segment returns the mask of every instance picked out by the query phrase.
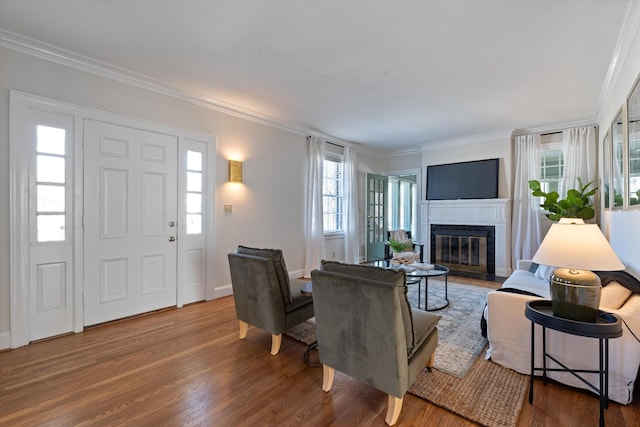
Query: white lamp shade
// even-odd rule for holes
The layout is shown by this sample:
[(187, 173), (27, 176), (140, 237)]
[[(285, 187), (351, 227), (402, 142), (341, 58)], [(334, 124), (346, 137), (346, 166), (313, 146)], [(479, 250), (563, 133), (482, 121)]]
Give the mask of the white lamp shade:
[(540, 264), (573, 269), (603, 271), (624, 270), (625, 266), (616, 255), (613, 249), (599, 228), (596, 224), (585, 224), (581, 221), (562, 221), (553, 224), (544, 239), (533, 258), (533, 262)]

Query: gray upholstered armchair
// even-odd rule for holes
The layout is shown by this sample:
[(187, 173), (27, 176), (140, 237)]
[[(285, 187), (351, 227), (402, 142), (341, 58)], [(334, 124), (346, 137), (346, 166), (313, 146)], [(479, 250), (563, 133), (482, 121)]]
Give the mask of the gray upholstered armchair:
[(249, 324), (262, 329), (272, 334), (272, 343), (271, 354), (276, 355), (280, 349), (283, 332), (304, 321), (313, 317), (314, 313), (313, 301), (311, 296), (302, 295), (301, 289), (305, 282), (297, 279), (290, 279), (288, 275), (282, 252), (278, 249), (259, 249), (239, 246), (236, 253), (229, 253), (228, 255), (236, 312), (240, 327), (239, 338), (243, 340), (246, 336)]
[(425, 366), (432, 367), (438, 339), (437, 325), (439, 316), (419, 310), (412, 310), (406, 296), (406, 272), (369, 266), (343, 264), (324, 260), (321, 269), (311, 272), (319, 355), (320, 361), (323, 365), (323, 391), (331, 390), (335, 369), (360, 380), (388, 394), (388, 407), (385, 421), (390, 425), (394, 425), (399, 416), (404, 395)]

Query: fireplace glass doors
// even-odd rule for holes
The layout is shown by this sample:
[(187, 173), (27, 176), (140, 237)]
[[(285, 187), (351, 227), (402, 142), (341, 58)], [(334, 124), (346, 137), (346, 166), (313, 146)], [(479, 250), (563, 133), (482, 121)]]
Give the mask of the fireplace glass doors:
[(487, 274), (495, 274), (495, 230), (493, 226), (445, 225), (439, 225), (431, 224), (431, 262), (444, 265), (453, 271)]

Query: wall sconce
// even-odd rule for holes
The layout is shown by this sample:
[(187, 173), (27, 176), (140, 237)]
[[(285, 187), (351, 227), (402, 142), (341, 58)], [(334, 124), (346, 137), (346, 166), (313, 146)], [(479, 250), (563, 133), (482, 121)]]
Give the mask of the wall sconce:
[(242, 182), (242, 163), (241, 161), (229, 160), (229, 177), (228, 181), (231, 182)]

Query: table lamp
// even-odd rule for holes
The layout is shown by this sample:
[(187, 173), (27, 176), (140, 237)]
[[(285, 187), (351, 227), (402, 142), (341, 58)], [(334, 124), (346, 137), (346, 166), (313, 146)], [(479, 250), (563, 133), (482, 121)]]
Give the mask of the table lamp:
[(601, 292), (601, 285), (600, 278), (590, 270), (603, 271), (623, 270), (625, 266), (619, 259), (597, 225), (593, 224), (585, 224), (582, 219), (572, 218), (563, 218), (558, 223), (554, 223), (544, 238), (532, 261), (536, 263), (557, 267), (549, 277), (552, 308), (554, 315), (563, 318), (586, 322), (595, 322), (597, 318)]

